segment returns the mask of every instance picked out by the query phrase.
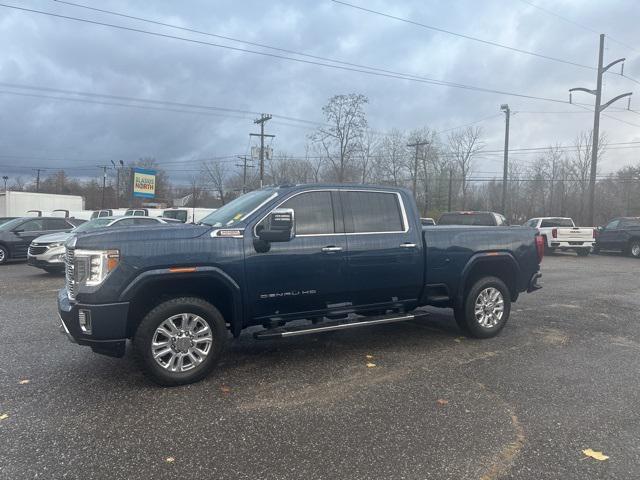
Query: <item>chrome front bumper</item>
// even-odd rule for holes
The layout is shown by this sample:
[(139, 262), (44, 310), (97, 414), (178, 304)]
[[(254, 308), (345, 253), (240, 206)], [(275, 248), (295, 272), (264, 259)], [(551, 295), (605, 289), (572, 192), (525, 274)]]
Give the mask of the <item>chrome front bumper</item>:
[(66, 335), (69, 340), (73, 343), (77, 344), (78, 343), (71, 334), (64, 322), (61, 316), (58, 313), (59, 326), (60, 332)]

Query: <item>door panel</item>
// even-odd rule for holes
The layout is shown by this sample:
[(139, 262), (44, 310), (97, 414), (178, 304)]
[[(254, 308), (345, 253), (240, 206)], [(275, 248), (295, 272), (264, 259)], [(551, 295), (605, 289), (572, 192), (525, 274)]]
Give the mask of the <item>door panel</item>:
[(356, 306), (379, 304), (393, 304), (399, 302), (416, 300), (422, 287), (424, 270), (423, 257), (422, 231), (409, 224), (401, 197), (394, 192), (356, 191), (344, 191), (342, 194), (348, 249), (349, 290), (352, 303)]
[[(339, 210), (333, 207), (334, 200), (330, 191), (301, 192), (273, 208), (292, 208), (294, 212), (296, 234), (289, 242), (272, 242), (267, 252), (258, 252), (254, 245), (255, 236), (253, 232), (245, 234), (245, 270), (248, 287), (247, 292), (250, 309), (249, 316), (258, 319), (273, 317), (295, 318), (306, 316), (307, 312), (324, 313), (344, 303), (347, 298), (347, 275), (346, 266), (347, 244), (344, 233), (335, 231), (341, 229), (341, 218), (337, 222), (334, 215), (339, 215)], [(259, 231), (263, 224), (264, 219), (255, 228)]]
[(40, 218), (36, 218), (27, 221), (18, 227), (16, 228), (24, 231), (14, 233), (16, 240), (12, 247), (12, 256), (17, 257), (26, 257), (28, 248), (31, 242), (36, 238), (47, 233), (43, 229), (44, 219)]

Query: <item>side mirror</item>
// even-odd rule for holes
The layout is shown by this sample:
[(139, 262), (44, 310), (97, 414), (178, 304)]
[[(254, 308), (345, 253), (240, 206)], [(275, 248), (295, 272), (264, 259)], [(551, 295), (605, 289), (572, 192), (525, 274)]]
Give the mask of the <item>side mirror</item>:
[(13, 233), (20, 234), (18, 233), (23, 233), (25, 230), (21, 227), (19, 227), (15, 229), (14, 228)]
[(264, 227), (261, 229), (257, 229), (257, 235), (259, 239), (265, 242), (286, 242), (291, 240), (295, 234), (295, 229), (294, 210), (290, 208), (280, 208), (272, 211), (264, 222)]

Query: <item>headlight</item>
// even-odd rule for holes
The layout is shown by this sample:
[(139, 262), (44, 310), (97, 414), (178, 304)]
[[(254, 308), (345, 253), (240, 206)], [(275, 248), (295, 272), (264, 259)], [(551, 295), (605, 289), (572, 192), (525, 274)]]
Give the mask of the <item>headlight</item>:
[(109, 274), (112, 271), (116, 268), (119, 262), (119, 250), (75, 250), (74, 263), (75, 265), (74, 269), (77, 282), (89, 286), (96, 286), (101, 284)]
[(58, 242), (56, 243), (52, 243), (47, 245), (47, 246), (49, 249), (56, 248), (64, 246), (64, 242)]

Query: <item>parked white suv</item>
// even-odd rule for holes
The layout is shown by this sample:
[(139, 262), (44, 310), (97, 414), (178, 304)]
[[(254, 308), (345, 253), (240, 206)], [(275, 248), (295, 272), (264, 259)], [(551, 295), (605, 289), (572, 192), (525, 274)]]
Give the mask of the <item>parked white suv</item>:
[(27, 260), (29, 265), (42, 269), (50, 273), (63, 272), (65, 267), (64, 259), (65, 253), (65, 242), (72, 236), (80, 233), (92, 231), (99, 228), (107, 228), (139, 226), (151, 226), (168, 223), (181, 225), (181, 222), (175, 220), (152, 217), (146, 217), (142, 218), (120, 216), (122, 217), (103, 217), (95, 218), (77, 227), (69, 232), (44, 235), (34, 239), (28, 249), (28, 256)]
[(572, 219), (567, 217), (541, 217), (531, 219), (524, 224), (537, 229), (539, 233), (545, 240), (545, 246), (547, 250), (552, 252), (557, 249), (562, 250), (575, 250), (579, 256), (587, 256), (590, 252), (595, 242), (595, 229), (591, 227), (576, 227)]

